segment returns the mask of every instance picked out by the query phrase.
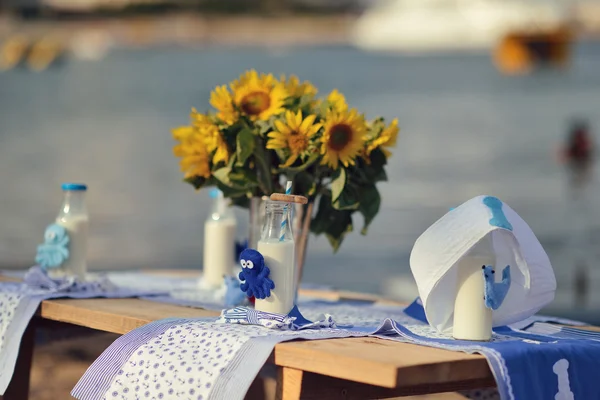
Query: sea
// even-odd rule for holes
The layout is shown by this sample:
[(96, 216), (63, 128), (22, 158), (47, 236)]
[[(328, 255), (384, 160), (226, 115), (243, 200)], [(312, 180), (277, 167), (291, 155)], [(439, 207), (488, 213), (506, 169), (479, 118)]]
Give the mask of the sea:
[[(600, 232), (596, 205), (600, 204), (597, 177), (587, 191), (585, 206), (571, 202), (564, 167), (556, 160), (571, 120), (585, 118), (593, 131), (600, 134), (600, 43), (580, 43), (575, 46), (571, 65), (566, 70), (542, 70), (522, 76), (506, 76), (497, 72), (488, 53), (408, 55), (369, 53), (346, 46), (268, 47), (157, 47), (149, 49), (115, 49), (98, 61), (70, 58), (38, 74), (23, 68), (0, 72), (0, 268), (22, 268), (32, 265), (36, 247), (42, 240), (45, 226), (53, 220), (62, 202), (61, 182), (85, 182), (89, 187), (87, 199), (90, 214), (89, 267), (93, 270), (118, 270), (156, 268), (198, 269), (202, 267), (203, 227), (211, 203), (206, 189), (198, 192), (184, 182), (172, 152), (171, 128), (187, 124), (190, 109), (207, 110), (210, 91), (217, 85), (225, 84), (250, 67), (263, 72), (294, 74), (315, 84), (323, 95), (337, 87), (352, 105), (371, 117), (399, 118), (400, 138), (387, 167), (388, 181), (379, 185), (383, 206), (366, 236), (361, 235), (361, 216), (335, 255), (325, 237), (310, 237), (304, 281), (349, 290), (377, 293), (407, 301), (418, 295), (409, 267), (410, 250), (421, 233), (450, 209), (479, 194), (495, 195), (508, 204), (527, 221), (550, 256), (559, 285), (555, 302), (545, 312), (600, 322), (600, 267), (597, 263)], [(239, 240), (247, 236), (248, 212), (236, 209)], [(577, 296), (575, 270), (583, 270), (588, 294)]]

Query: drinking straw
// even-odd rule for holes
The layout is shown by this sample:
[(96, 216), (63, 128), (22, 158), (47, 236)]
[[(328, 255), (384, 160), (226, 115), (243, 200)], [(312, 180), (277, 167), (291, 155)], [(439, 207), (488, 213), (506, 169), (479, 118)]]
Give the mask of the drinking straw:
[[(284, 208), (284, 215), (283, 219), (281, 223), (280, 242), (284, 241), (285, 235), (285, 230), (287, 223), (287, 217), (286, 217), (288, 205), (287, 202)], [(286, 186), (285, 194), (290, 195), (292, 186), (292, 181), (287, 181)]]

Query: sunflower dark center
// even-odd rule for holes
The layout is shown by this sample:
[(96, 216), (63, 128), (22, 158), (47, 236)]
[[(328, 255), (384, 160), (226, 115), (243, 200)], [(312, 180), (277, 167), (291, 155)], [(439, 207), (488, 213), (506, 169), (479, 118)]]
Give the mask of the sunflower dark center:
[(300, 152), (305, 150), (308, 146), (308, 138), (305, 136), (300, 134), (296, 131), (292, 131), (288, 137), (288, 142), (290, 149), (294, 152)]
[(250, 115), (257, 115), (269, 108), (270, 104), (270, 98), (268, 94), (264, 92), (252, 92), (247, 95), (242, 99), (241, 104), (241, 108), (245, 114)]
[(340, 151), (344, 149), (352, 139), (352, 128), (346, 124), (335, 124), (330, 130), (330, 138), (328, 143), (330, 148), (336, 151)]

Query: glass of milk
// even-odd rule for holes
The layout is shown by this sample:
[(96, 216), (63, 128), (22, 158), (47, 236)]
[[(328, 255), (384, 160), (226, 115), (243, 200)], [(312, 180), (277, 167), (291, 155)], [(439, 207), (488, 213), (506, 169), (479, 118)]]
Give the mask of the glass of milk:
[(492, 331), (492, 310), (485, 306), (484, 295), (484, 280), (482, 266), (495, 264), (495, 257), (489, 234), (478, 243), (459, 262), (455, 268), (458, 268), (457, 290), (454, 308), (453, 335), (455, 339), (482, 341), (487, 341), (491, 339)]
[(224, 285), (224, 275), (233, 275), (233, 268), (236, 263), (235, 256), (235, 241), (237, 226), (236, 220), (221, 191), (215, 189), (211, 191), (211, 196), (214, 200), (211, 212), (204, 225), (203, 277), (201, 284), (201, 288), (217, 288)]
[(56, 219), (56, 224), (63, 226), (66, 230), (69, 236), (69, 257), (60, 268), (48, 270), (51, 277), (58, 277), (73, 276), (84, 281), (87, 270), (87, 245), (89, 218), (85, 200), (85, 195), (88, 187), (84, 184), (66, 183), (61, 186), (64, 193), (64, 200), (60, 211)]
[(255, 300), (255, 309), (260, 311), (283, 314), (288, 314), (294, 306), (295, 294), (295, 245), (292, 230), (292, 204), (278, 201), (266, 200), (266, 217), (257, 249), (264, 257), (266, 266), (270, 269), (270, 279), (276, 284), (269, 298)]

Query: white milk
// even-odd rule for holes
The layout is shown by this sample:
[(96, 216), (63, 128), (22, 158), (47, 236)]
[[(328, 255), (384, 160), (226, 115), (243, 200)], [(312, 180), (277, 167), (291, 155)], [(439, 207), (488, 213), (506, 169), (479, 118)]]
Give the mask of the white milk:
[(216, 220), (209, 219), (205, 222), (204, 231), (203, 273), (203, 284), (214, 287), (219, 287), (223, 285), (224, 279), (224, 275), (232, 275), (233, 268), (235, 264), (235, 250), (236, 220), (231, 218), (225, 218)]
[(477, 255), (470, 255), (466, 254), (456, 267), (458, 270), (457, 291), (454, 310), (453, 337), (456, 339), (486, 341), (491, 338), (492, 330), (492, 310), (485, 306), (484, 295), (484, 280), (482, 268), (483, 265), (494, 265), (495, 261), (493, 256)]
[(89, 219), (86, 215), (64, 215), (56, 219), (56, 223), (62, 226), (66, 229), (69, 236), (69, 242), (68, 246), (69, 252), (69, 257), (63, 265), (58, 269), (49, 271), (50, 276), (75, 276), (82, 280), (84, 279), (87, 269), (87, 243)]
[(260, 311), (283, 314), (287, 314), (293, 309), (295, 293), (294, 289), (295, 281), (295, 246), (293, 240), (286, 240), (281, 242), (275, 239), (268, 240), (259, 240), (257, 249), (263, 256), (266, 264), (270, 270), (270, 279), (274, 282), (275, 287), (271, 292), (271, 296), (265, 299), (255, 299), (255, 309)]

